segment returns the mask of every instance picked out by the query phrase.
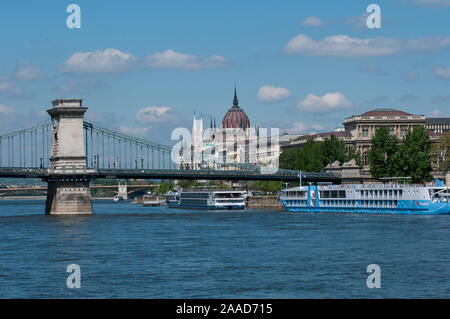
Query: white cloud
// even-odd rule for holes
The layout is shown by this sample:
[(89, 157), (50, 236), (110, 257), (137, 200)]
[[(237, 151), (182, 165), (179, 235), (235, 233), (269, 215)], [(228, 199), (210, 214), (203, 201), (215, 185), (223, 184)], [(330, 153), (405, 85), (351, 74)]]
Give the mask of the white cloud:
[(136, 117), (137, 122), (142, 123), (166, 122), (174, 119), (176, 115), (172, 108), (167, 106), (158, 107), (152, 106), (141, 109), (137, 112)]
[(319, 131), (324, 130), (324, 127), (323, 126), (318, 124), (315, 124), (310, 127), (313, 129)]
[(137, 60), (135, 56), (129, 53), (125, 53), (116, 49), (109, 48), (104, 50), (96, 50), (92, 52), (76, 52), (66, 61), (65, 61), (61, 67), (61, 72), (72, 73), (109, 73), (120, 72), (128, 70)]
[(445, 67), (439, 66), (434, 68), (434, 74), (438, 77), (443, 79), (450, 80), (450, 67)]
[(352, 103), (340, 92), (336, 92), (334, 93), (328, 93), (321, 97), (317, 96), (313, 94), (309, 94), (305, 99), (298, 103), (297, 108), (302, 111), (314, 112), (331, 111), (351, 107)]
[(226, 58), (222, 56), (218, 55), (214, 55), (209, 58), (205, 59), (200, 59), (193, 55), (180, 53), (175, 51), (171, 49), (169, 49), (162, 52), (158, 52), (150, 56), (146, 57), (145, 63), (148, 67), (161, 68), (166, 68), (183, 69), (192, 70), (208, 68), (213, 67), (222, 67), (230, 65), (230, 61)]
[(301, 133), (307, 131), (307, 125), (301, 122), (295, 122), (297, 123), (293, 123), (292, 127), (287, 130), (286, 131), (290, 134), (297, 133)]
[(319, 18), (314, 16), (309, 16), (311, 17), (308, 17), (300, 23), (305, 26), (316, 27), (320, 27), (324, 25), (324, 22), (320, 19)]
[(131, 135), (144, 136), (150, 129), (150, 127), (140, 128), (124, 126), (120, 126), (119, 129), (122, 133)]
[(339, 35), (327, 37), (320, 40), (316, 41), (305, 35), (299, 34), (288, 42), (288, 44), (283, 49), (286, 54), (294, 54), (320, 56), (337, 56), (346, 57), (369, 56), (381, 56), (397, 54), (401, 52), (414, 51), (428, 51), (437, 50), (445, 48), (450, 48), (450, 37), (417, 38), (415, 39), (403, 40), (392, 38), (386, 38), (382, 37), (361, 39), (362, 38), (354, 38), (347, 35)]
[(264, 85), (258, 90), (257, 97), (259, 101), (266, 102), (274, 102), (283, 100), (290, 97), (291, 93), (288, 89), (280, 87), (276, 87), (269, 85)]
[(353, 29), (360, 30), (367, 29), (367, 19), (369, 15), (366, 13), (363, 14), (359, 16), (347, 18), (345, 21), (345, 23), (353, 26), (355, 28)]
[(14, 74), (14, 77), (20, 80), (35, 80), (40, 78), (43, 76), (43, 72), (39, 66), (32, 66), (27, 64), (29, 63), (25, 62), (19, 65), (16, 70)]
[(11, 107), (4, 105), (0, 105), (0, 120), (1, 122), (5, 122), (11, 120), (13, 117), (14, 119), (15, 112)]
[(442, 111), (436, 109), (434, 110), (429, 113), (430, 115), (430, 116), (434, 117), (438, 117), (443, 115)]
[(0, 95), (6, 95), (10, 97), (28, 97), (32, 95), (31, 93), (23, 92), (25, 91), (21, 88), (17, 86), (11, 81), (5, 77), (1, 78), (0, 79)]

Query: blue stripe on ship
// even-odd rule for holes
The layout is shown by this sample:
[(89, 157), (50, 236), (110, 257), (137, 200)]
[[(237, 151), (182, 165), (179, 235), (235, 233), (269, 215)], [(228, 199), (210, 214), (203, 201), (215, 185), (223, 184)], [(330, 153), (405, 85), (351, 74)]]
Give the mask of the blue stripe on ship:
[(432, 203), (428, 201), (405, 201), (399, 200), (398, 203), (397, 208), (387, 207), (363, 207), (359, 206), (348, 207), (316, 206), (302, 206), (295, 204), (287, 204), (286, 200), (280, 201), (287, 211), (294, 212), (319, 213), (357, 213), (380, 214), (411, 214), (434, 215), (444, 215), (450, 213), (448, 204), (444, 203)]

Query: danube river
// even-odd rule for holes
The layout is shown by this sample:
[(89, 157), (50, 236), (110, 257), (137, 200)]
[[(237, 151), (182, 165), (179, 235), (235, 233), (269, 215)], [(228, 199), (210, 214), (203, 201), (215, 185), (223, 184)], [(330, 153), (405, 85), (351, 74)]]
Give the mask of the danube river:
[[(218, 212), (179, 210), (162, 207), (144, 207), (126, 202), (94, 201), (95, 216), (85, 217), (50, 217), (44, 215), (44, 200), (8, 201), (0, 201), (0, 298), (254, 298), (379, 298), (390, 297), (399, 298), (450, 297), (450, 216), (419, 216), (287, 213), (282, 211), (246, 211)], [(68, 274), (65, 269), (70, 263), (79, 265), (81, 273), (81, 288), (70, 289), (65, 285)], [(378, 264), (381, 270), (381, 288), (369, 289), (366, 284), (368, 264)]]

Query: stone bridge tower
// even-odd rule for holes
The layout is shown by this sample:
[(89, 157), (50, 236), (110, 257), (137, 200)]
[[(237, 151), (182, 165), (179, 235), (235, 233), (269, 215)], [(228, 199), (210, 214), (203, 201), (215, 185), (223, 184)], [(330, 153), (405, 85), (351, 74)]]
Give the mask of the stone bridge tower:
[(120, 196), (125, 200), (129, 199), (128, 198), (128, 190), (126, 182), (123, 184), (122, 185), (119, 181), (118, 188), (118, 196)]
[(46, 208), (46, 214), (57, 215), (75, 215), (92, 214), (92, 204), (89, 185), (90, 179), (87, 173), (83, 128), (83, 120), (87, 107), (82, 107), (82, 99), (59, 99), (52, 101), (53, 107), (47, 111), (50, 116), (53, 123), (52, 134), (52, 151), (51, 153)]

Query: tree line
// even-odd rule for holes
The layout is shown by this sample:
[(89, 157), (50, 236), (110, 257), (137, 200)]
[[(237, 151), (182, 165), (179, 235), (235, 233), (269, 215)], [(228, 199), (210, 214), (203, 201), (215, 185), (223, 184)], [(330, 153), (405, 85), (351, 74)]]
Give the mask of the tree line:
[[(450, 133), (445, 133), (438, 139), (433, 148), (429, 135), (424, 126), (417, 126), (412, 130), (408, 131), (402, 140), (393, 135), (386, 126), (380, 126), (371, 141), (371, 148), (367, 154), (371, 175), (377, 179), (385, 177), (411, 177), (410, 183), (421, 183), (432, 179), (432, 168), (431, 163), (433, 155), (439, 159), (440, 169), (444, 174), (450, 169)], [(338, 139), (335, 135), (331, 136), (323, 141), (315, 141), (311, 138), (299, 149), (287, 149), (280, 155), (279, 162), (281, 168), (293, 170), (299, 170), (311, 172), (322, 172), (328, 164), (337, 161), (341, 164), (355, 158), (357, 165), (361, 166), (361, 153), (354, 148), (347, 149), (344, 142)]]
[(432, 179), (432, 168), (431, 164), (432, 144), (429, 135), (424, 126), (417, 126), (412, 130), (408, 130), (404, 138), (400, 140), (394, 135), (390, 134), (389, 130), (386, 126), (382, 126), (376, 132), (372, 140), (372, 146), (368, 153), (368, 157), (372, 176), (377, 179), (385, 177), (411, 177), (411, 183), (421, 183)]
[(357, 165), (361, 165), (361, 155), (356, 148), (352, 147), (347, 151), (345, 143), (334, 135), (332, 135), (323, 141), (316, 141), (312, 138), (308, 139), (301, 149), (295, 148), (287, 149), (280, 154), (279, 162), (280, 168), (300, 171), (317, 172), (324, 171), (327, 165), (336, 161), (342, 164), (355, 158)]

